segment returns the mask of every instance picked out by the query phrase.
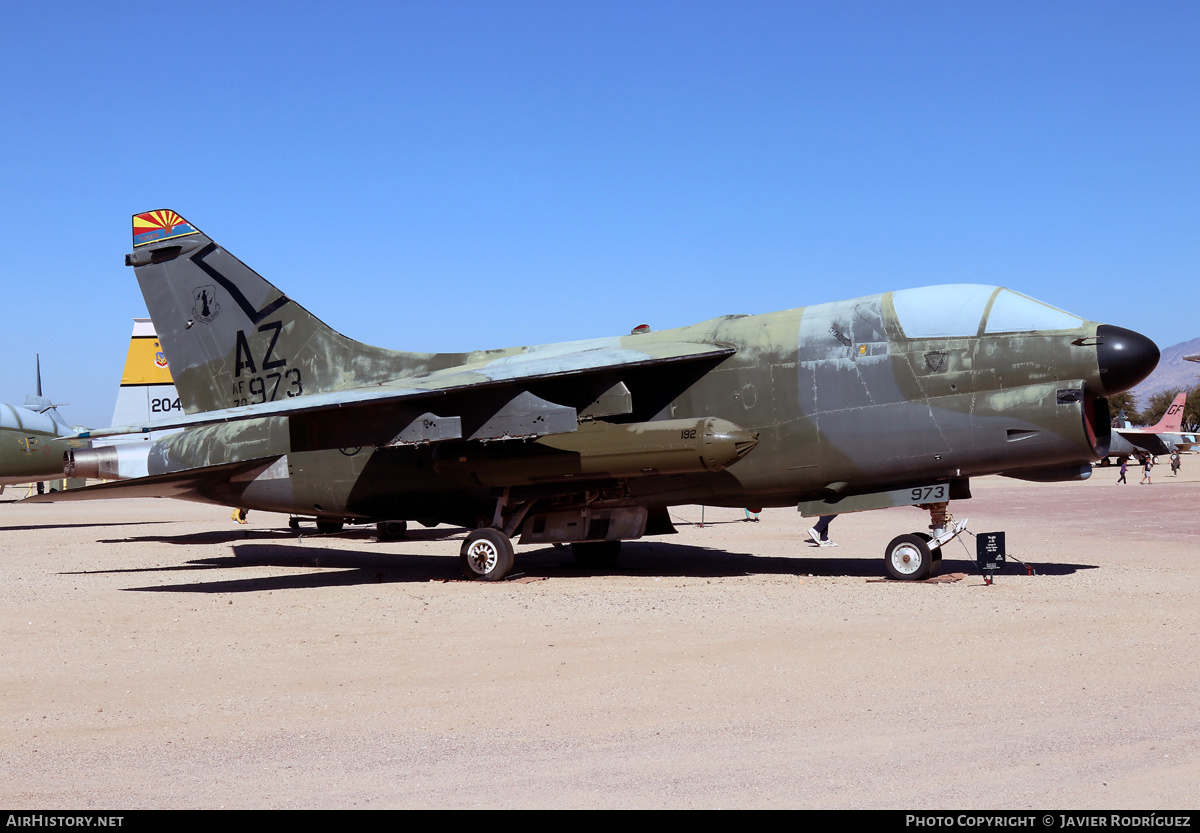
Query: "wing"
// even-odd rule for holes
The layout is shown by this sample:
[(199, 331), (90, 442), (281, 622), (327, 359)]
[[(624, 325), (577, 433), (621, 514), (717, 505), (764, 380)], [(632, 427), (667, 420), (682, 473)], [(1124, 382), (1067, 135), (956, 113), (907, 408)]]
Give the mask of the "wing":
[(287, 416), (292, 419), (293, 449), (340, 447), (349, 444), (405, 445), (456, 439), (486, 440), (538, 436), (575, 431), (580, 416), (614, 416), (633, 412), (630, 391), (624, 380), (634, 374), (673, 391), (692, 374), (680, 372), (686, 364), (706, 369), (737, 351), (732, 346), (717, 344), (647, 340), (633, 349), (626, 339), (604, 339), (547, 346), (512, 355), (449, 368), (378, 385), (307, 395), (80, 433), (81, 439), (193, 427), (258, 418)]

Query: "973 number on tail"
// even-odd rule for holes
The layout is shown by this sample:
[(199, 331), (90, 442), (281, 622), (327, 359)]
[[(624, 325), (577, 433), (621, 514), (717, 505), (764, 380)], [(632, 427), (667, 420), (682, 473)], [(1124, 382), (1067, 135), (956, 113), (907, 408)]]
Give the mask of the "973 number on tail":
[[(276, 344), (282, 327), (282, 321), (272, 321), (259, 326), (257, 332), (269, 338), (260, 354), (262, 359), (258, 362), (244, 331), (238, 329), (235, 339), (235, 369), (232, 391), (234, 407), (262, 403), (284, 397), (295, 397), (304, 394), (301, 371), (295, 367), (288, 367), (288, 358), (275, 355)], [(262, 375), (257, 375), (261, 366)]]

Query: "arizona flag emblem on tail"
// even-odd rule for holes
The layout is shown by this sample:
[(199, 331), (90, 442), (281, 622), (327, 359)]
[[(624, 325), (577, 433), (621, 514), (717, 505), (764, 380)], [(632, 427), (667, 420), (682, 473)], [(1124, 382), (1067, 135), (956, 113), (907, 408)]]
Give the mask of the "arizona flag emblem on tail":
[(153, 242), (199, 233), (197, 229), (172, 210), (158, 210), (133, 215), (133, 244), (134, 248)]

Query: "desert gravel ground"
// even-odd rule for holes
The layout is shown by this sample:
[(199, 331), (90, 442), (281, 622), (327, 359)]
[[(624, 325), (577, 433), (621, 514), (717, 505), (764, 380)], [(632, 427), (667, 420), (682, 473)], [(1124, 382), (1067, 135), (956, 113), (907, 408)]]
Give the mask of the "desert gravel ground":
[(251, 512), (249, 527), (237, 527), (222, 508), (157, 499), (29, 506), (0, 497), (0, 806), (13, 809), (514, 807), (1019, 808), (1195, 808), (1200, 806), (1200, 566), (1200, 457), (1187, 454), (1180, 479), (1159, 466), (1154, 486), (1117, 486), (1115, 469), (1100, 469), (1087, 483), (1033, 484), (989, 477), (973, 482), (974, 498), (950, 507), (976, 531), (1006, 530), (1009, 552), (1035, 568), (1035, 576), (1013, 563), (988, 587), (972, 569), (974, 539), (950, 543), (943, 573), (967, 573), (958, 582), (917, 584), (880, 581), (882, 548), (894, 535), (926, 528), (928, 515), (911, 507), (840, 517), (831, 528), (837, 550), (811, 547), (795, 510), (766, 510), (759, 523), (742, 522), (742, 511), (710, 508), (679, 507), (679, 535), (626, 544), (618, 570), (604, 573), (574, 567), (567, 549), (518, 547), (518, 580), (489, 584), (457, 581), (461, 529), (415, 527), (410, 540), (380, 544), (362, 528), (328, 536), (287, 531), (285, 517)]

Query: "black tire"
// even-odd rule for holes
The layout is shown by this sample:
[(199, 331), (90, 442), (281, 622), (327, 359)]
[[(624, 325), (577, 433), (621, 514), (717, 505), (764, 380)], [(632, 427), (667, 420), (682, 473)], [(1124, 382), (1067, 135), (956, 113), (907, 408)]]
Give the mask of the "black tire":
[(299, 530), (301, 525), (300, 522), (300, 518), (293, 517), (289, 518), (288, 525), (291, 530)]
[(617, 561), (621, 547), (621, 541), (594, 541), (592, 542), (579, 542), (571, 544), (573, 558), (579, 565), (594, 568), (605, 568), (612, 567)]
[[(931, 548), (931, 558), (927, 577), (931, 577), (939, 574), (942, 561), (940, 548)], [(929, 534), (923, 532), (913, 533), (923, 540), (928, 545), (932, 538)]]
[(927, 578), (930, 574), (933, 561), (932, 554), (927, 542), (920, 534), (903, 534), (893, 539), (886, 548), (884, 558), (886, 571), (890, 577), (897, 580), (918, 581)]
[(383, 541), (399, 540), (404, 538), (407, 533), (407, 521), (399, 520), (391, 520), (389, 521), (381, 521), (376, 524), (377, 536), (378, 540)]
[(502, 531), (492, 528), (481, 528), (470, 533), (460, 549), (460, 560), (464, 575), (468, 579), (488, 581), (498, 581), (504, 578), (512, 569), (516, 557), (511, 540)]
[(344, 522), (340, 520), (322, 519), (316, 519), (316, 528), (319, 533), (328, 534), (340, 532), (344, 526)]

